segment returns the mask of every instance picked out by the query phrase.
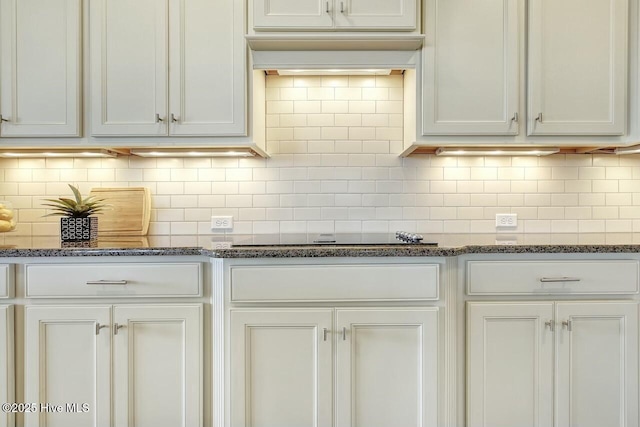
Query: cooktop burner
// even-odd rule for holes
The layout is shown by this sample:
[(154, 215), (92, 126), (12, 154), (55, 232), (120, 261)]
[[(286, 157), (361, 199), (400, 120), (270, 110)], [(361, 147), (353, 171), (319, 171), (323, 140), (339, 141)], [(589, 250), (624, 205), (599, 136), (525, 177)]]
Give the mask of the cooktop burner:
[(240, 236), (229, 236), (232, 240), (231, 245), (236, 248), (241, 247), (282, 246), (302, 246), (323, 245), (346, 246), (375, 246), (398, 245), (416, 245), (437, 246), (437, 242), (426, 242), (422, 236), (416, 233), (402, 232), (397, 232), (393, 234), (381, 233), (343, 233), (301, 234), (262, 235)]

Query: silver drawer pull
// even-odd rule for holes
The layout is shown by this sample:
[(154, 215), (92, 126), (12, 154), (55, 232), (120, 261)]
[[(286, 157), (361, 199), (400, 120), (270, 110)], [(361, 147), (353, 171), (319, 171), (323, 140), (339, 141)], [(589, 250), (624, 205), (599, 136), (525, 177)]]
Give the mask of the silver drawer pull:
[(96, 323), (96, 327), (95, 332), (96, 335), (99, 335), (101, 329), (106, 328), (109, 326), (107, 325), (102, 325), (98, 323)]
[(114, 331), (114, 335), (118, 335), (119, 328), (120, 329), (124, 328), (127, 326), (116, 323), (115, 323), (113, 329)]
[(323, 341), (327, 341), (327, 337), (328, 333), (329, 332), (327, 328), (323, 328)]
[(543, 283), (564, 282), (580, 282), (581, 280), (580, 278), (574, 277), (543, 277), (538, 280)]
[(125, 285), (128, 283), (127, 280), (96, 280), (94, 281), (88, 281), (87, 280), (86, 285)]

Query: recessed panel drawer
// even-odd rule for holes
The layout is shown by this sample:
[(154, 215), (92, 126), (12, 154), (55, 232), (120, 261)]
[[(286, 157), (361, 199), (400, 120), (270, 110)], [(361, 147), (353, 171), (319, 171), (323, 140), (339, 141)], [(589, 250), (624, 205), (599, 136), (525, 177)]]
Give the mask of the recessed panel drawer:
[(356, 265), (289, 265), (267, 266), (235, 266), (231, 268), (231, 300), (235, 302), (265, 302), (278, 301), (282, 302), (305, 301), (344, 301), (367, 300), (383, 301), (404, 300), (437, 300), (439, 268), (437, 264), (399, 264), (369, 265), (360, 264)]
[(31, 298), (84, 297), (192, 297), (201, 295), (202, 283), (202, 265), (198, 263), (113, 263), (88, 264), (27, 264), (25, 268), (26, 280), (26, 296)]
[(14, 286), (13, 281), (14, 276), (13, 273), (14, 269), (12, 264), (0, 264), (0, 298), (8, 298), (12, 297), (13, 289)]
[(637, 294), (639, 287), (639, 265), (637, 260), (570, 260), (555, 261), (467, 261), (467, 289), (469, 295), (520, 295), (543, 294)]

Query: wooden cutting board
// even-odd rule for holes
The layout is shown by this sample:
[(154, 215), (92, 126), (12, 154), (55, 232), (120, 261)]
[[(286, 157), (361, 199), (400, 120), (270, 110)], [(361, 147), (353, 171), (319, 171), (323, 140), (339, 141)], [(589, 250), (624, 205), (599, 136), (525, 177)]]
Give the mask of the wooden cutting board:
[(104, 199), (109, 206), (102, 214), (98, 215), (98, 234), (99, 238), (103, 236), (142, 236), (147, 234), (150, 220), (150, 192), (148, 188), (144, 187), (128, 187), (124, 188), (93, 188), (89, 194), (99, 199)]

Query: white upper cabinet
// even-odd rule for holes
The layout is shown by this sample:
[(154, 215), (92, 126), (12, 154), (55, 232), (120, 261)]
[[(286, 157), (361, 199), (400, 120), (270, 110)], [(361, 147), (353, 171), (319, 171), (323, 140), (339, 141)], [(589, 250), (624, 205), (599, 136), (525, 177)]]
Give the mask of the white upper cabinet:
[[(423, 102), (422, 135), (522, 135), (521, 141), (528, 135), (623, 135), (626, 131), (628, 32), (628, 0), (530, 0), (527, 13), (524, 0), (505, 1), (501, 0), (428, 0), (425, 4), (425, 40), (423, 67)], [(525, 61), (528, 65), (527, 80), (524, 71)]]
[(213, 2), (204, 0), (142, 0), (131, 3), (125, 0), (95, 0), (90, 4), (90, 61), (92, 132), (94, 136), (127, 136), (201, 135), (205, 136), (242, 135), (246, 133), (245, 107), (246, 103), (245, 83), (246, 82), (243, 9), (240, 1)]
[(626, 121), (628, 10), (628, 0), (532, 0), (530, 4), (529, 61), (529, 135), (620, 135), (625, 133)]
[(332, 8), (333, 1), (319, 0), (253, 0), (253, 25), (256, 30), (281, 28), (308, 29), (331, 29), (333, 25), (331, 6)]
[(253, 0), (253, 26), (256, 31), (265, 30), (405, 30), (411, 31), (417, 29), (417, 7), (416, 0)]
[(92, 135), (163, 135), (167, 133), (167, 97), (168, 75), (167, 65), (168, 51), (166, 42), (168, 34), (168, 14), (166, 0), (143, 0), (132, 2), (125, 0), (94, 0), (90, 5), (91, 78)]
[(81, 0), (0, 0), (0, 137), (72, 137), (80, 135), (81, 124)]
[(520, 125), (520, 106), (523, 44), (524, 12), (524, 1), (487, 0), (480, 2), (473, 0), (432, 0), (429, 4), (425, 26), (426, 38), (424, 52), (424, 109), (423, 134), (518, 134)]

